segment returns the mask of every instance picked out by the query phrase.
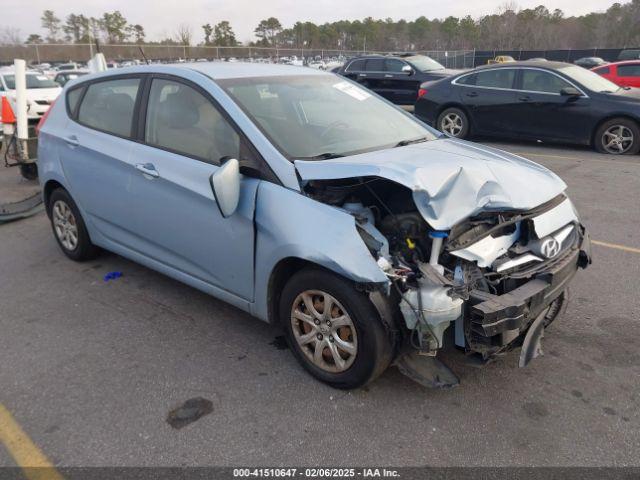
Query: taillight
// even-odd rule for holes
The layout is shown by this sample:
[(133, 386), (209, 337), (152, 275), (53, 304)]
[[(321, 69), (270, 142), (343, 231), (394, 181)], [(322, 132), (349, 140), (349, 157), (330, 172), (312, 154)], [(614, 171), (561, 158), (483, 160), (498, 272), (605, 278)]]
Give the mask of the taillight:
[(427, 93), (427, 90), (422, 88), (420, 88), (418, 92), (418, 98), (419, 98), (423, 96)]
[(35, 132), (36, 130), (36, 135), (39, 135), (41, 128), (43, 127), (48, 116), (55, 103), (55, 99), (54, 101), (52, 101), (50, 106), (49, 108), (44, 114), (41, 118), (36, 127)]

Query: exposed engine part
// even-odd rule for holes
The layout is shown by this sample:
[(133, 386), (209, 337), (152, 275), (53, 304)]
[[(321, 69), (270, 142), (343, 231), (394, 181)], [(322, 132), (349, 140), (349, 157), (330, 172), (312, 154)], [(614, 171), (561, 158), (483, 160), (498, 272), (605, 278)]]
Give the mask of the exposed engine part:
[(444, 273), (444, 267), (438, 263), (443, 241), (447, 236), (447, 232), (433, 231), (429, 233), (429, 236), (432, 240), (431, 251), (430, 255), (429, 264), (431, 265), (442, 274)]
[(463, 300), (459, 298), (452, 298), (449, 294), (450, 287), (429, 277), (423, 276), (417, 280), (417, 287), (410, 287), (403, 296), (400, 308), (406, 323), (407, 328), (415, 333), (416, 341), (412, 345), (421, 351), (434, 354), (443, 344), (443, 333), (449, 327), (450, 323), (460, 317), (462, 310)]

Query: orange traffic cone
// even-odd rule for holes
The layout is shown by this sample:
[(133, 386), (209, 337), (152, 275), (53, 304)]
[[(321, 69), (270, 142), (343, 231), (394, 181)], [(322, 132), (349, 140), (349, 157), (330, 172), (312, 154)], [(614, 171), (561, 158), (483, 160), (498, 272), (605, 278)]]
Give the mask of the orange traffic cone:
[(2, 123), (16, 123), (16, 119), (12, 108), (6, 96), (3, 96), (2, 99), (1, 113)]

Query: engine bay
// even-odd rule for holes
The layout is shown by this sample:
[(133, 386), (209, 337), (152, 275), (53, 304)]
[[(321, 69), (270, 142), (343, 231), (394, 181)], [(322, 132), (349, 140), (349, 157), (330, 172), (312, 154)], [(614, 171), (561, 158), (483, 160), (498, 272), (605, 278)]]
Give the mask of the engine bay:
[[(388, 297), (400, 313), (403, 348), (434, 357), (445, 344), (445, 331), (454, 326), (454, 344), (469, 354), (478, 354), (485, 360), (525, 343), (525, 334), (537, 318), (544, 315), (544, 327), (555, 318), (565, 302), (563, 286), (571, 275), (571, 263), (586, 266), (588, 254), (582, 256), (580, 246), (585, 233), (569, 199), (563, 194), (530, 211), (484, 211), (457, 224), (445, 231), (433, 229), (416, 208), (411, 190), (390, 180), (374, 177), (362, 177), (348, 179), (309, 181), (304, 185), (305, 194), (315, 199), (340, 209), (354, 216), (358, 232), (380, 268), (384, 271), (391, 285)], [(541, 291), (548, 292), (549, 284), (554, 284), (554, 299), (542, 299)], [(526, 352), (533, 359), (537, 352)]]

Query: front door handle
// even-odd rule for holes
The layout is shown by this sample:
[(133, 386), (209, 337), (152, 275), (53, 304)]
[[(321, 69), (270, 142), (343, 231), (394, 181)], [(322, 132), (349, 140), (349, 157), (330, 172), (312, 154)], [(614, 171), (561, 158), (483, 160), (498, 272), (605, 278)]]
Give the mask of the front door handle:
[(70, 135), (72, 136), (66, 137), (65, 136), (64, 141), (71, 147), (75, 147), (79, 146), (79, 141), (75, 135)]
[(466, 96), (471, 97), (477, 97), (478, 95), (478, 93), (476, 92), (469, 92), (471, 93), (467, 93)]
[(364, 73), (361, 73), (357, 76), (361, 77), (365, 77), (368, 75)]
[(154, 178), (158, 178), (160, 173), (156, 170), (154, 165), (150, 163), (144, 163), (146, 164), (138, 163), (140, 164), (135, 164), (135, 168), (139, 171), (143, 173), (143, 174)]
[(385, 78), (393, 78), (393, 75), (391, 74), (385, 74)]
[(531, 97), (527, 95), (526, 95), (518, 97), (520, 98), (517, 99), (522, 102), (527, 102), (531, 100)]

